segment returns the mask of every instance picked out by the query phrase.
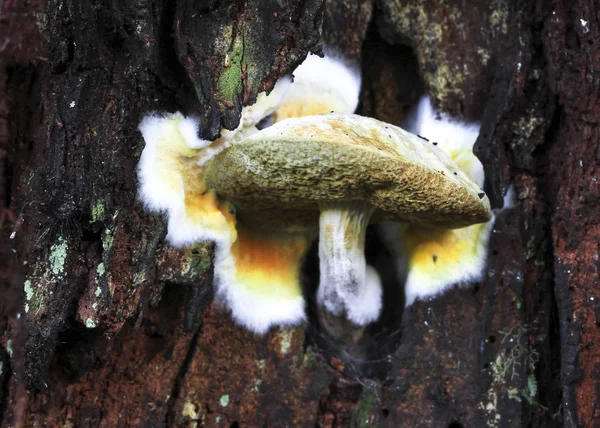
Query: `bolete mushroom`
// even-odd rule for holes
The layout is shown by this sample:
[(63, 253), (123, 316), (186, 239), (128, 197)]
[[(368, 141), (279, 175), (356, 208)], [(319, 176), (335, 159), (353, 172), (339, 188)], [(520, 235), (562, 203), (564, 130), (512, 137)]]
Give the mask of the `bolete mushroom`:
[(365, 230), (368, 224), (384, 220), (391, 220), (430, 229), (451, 229), (489, 221), (491, 214), (489, 200), (477, 185), (441, 150), (431, 143), (392, 125), (358, 115), (330, 114), (285, 120), (233, 144), (209, 161), (204, 168), (204, 177), (207, 187), (236, 207), (236, 220), (249, 230), (280, 236), (312, 237), (319, 233), (319, 250), (321, 279), (317, 296), (319, 304), (336, 316), (345, 315), (355, 325), (364, 325), (379, 317), (381, 298), (370, 289), (364, 255)]

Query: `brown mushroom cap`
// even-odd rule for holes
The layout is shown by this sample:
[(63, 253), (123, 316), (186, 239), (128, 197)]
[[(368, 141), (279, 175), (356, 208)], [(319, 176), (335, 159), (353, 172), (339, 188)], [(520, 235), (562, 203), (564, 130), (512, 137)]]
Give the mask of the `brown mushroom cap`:
[(491, 217), (490, 202), (479, 187), (442, 151), (431, 142), (389, 124), (357, 115), (331, 114), (284, 120), (227, 148), (206, 165), (205, 174), (207, 186), (235, 205), (240, 220), (253, 226), (281, 231), (312, 230), (317, 228), (321, 206), (329, 203), (366, 201), (376, 207), (371, 223), (384, 219), (417, 224), (424, 227), (445, 228), (456, 228), (489, 221)]

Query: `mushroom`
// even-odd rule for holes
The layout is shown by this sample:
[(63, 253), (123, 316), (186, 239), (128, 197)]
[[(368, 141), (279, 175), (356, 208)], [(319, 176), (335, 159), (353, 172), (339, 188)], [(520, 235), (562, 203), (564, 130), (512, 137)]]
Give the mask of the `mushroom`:
[(204, 168), (206, 186), (235, 207), (237, 221), (249, 230), (277, 236), (309, 238), (318, 234), (321, 278), (317, 297), (318, 303), (335, 316), (345, 315), (352, 323), (361, 326), (373, 321), (379, 316), (381, 301), (380, 288), (371, 286), (373, 280), (368, 280), (364, 254), (365, 231), (368, 224), (388, 220), (430, 229), (451, 229), (489, 221), (491, 216), (489, 200), (477, 185), (441, 150), (429, 142), (394, 126), (370, 118), (346, 114), (330, 114), (285, 120), (233, 144), (209, 161)]

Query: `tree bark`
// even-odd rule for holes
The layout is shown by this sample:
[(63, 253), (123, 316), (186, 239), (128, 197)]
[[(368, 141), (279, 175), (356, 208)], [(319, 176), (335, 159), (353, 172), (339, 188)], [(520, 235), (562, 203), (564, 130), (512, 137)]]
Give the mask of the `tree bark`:
[[(600, 156), (600, 7), (592, 0), (560, 1), (487, 0), (469, 5), (457, 0), (302, 1), (68, 0), (0, 0), (0, 338), (0, 418), (5, 426), (75, 425), (96, 426), (495, 426), (595, 426), (600, 420), (599, 328)], [(431, 95), (438, 107), (459, 117), (483, 122), (475, 150), (485, 166), (487, 195), (499, 209), (510, 186), (515, 188), (516, 206), (497, 215), (484, 280), (402, 310), (391, 298), (383, 318), (357, 346), (335, 343), (313, 324), (256, 336), (238, 326), (212, 302), (212, 245), (208, 243), (177, 251), (164, 243), (166, 224), (162, 215), (149, 215), (137, 200), (136, 164), (144, 144), (137, 128), (142, 117), (153, 110), (180, 111), (200, 118), (203, 139), (238, 125), (241, 108), (292, 70), (311, 52), (321, 52), (320, 39), (362, 65), (363, 83), (359, 113), (400, 125), (424, 90)], [(308, 259), (307, 277), (315, 272)]]

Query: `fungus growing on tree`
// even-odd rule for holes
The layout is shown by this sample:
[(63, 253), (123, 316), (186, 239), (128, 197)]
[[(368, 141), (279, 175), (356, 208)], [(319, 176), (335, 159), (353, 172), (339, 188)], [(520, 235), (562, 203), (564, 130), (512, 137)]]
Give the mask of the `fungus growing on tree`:
[(477, 185), (442, 151), (434, 145), (397, 127), (356, 115), (329, 114), (285, 120), (233, 144), (205, 165), (206, 185), (236, 207), (236, 220), (250, 230), (274, 233), (281, 236), (311, 237), (319, 235), (320, 283), (317, 295), (318, 303), (335, 316), (345, 315), (352, 323), (361, 326), (378, 319), (381, 305), (381, 291), (376, 281), (367, 281), (367, 270), (364, 255), (364, 240), (367, 224), (388, 220), (417, 225), (422, 228), (445, 229), (462, 227), (488, 221), (491, 215), (488, 199)]
[[(197, 121), (178, 114), (148, 116), (139, 127), (147, 144), (139, 163), (140, 197), (149, 209), (168, 212), (168, 239), (173, 245), (182, 246), (206, 240), (216, 242), (215, 277), (217, 299), (229, 308), (235, 321), (260, 334), (272, 326), (297, 324), (305, 319), (304, 302), (300, 285), (300, 264), (312, 241), (319, 237), (320, 281), (317, 296), (318, 306), (334, 317), (348, 319), (353, 325), (363, 326), (378, 319), (381, 309), (382, 288), (377, 272), (365, 263), (364, 248), (367, 225), (381, 221), (392, 221), (402, 224), (394, 241), (411, 255), (414, 282), (419, 282), (421, 273), (431, 274), (420, 261), (421, 254), (431, 252), (441, 236), (462, 237), (464, 233), (449, 230), (487, 221), (490, 217), (489, 202), (479, 187), (435, 144), (394, 126), (372, 119), (350, 114), (356, 108), (361, 76), (339, 60), (311, 56), (295, 71), (296, 79), (290, 87), (288, 78), (280, 81), (269, 96), (260, 94), (255, 105), (243, 108), (239, 128), (225, 132), (213, 142), (199, 139)], [(260, 131), (255, 128), (258, 123), (272, 113), (277, 124)], [(460, 240), (466, 246), (477, 229), (472, 230)], [(344, 113), (297, 117), (309, 113), (325, 113), (334, 110)], [(437, 287), (435, 275), (429, 275), (430, 287)]]

